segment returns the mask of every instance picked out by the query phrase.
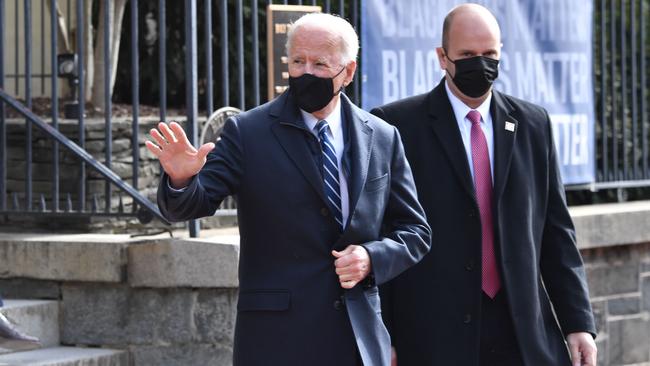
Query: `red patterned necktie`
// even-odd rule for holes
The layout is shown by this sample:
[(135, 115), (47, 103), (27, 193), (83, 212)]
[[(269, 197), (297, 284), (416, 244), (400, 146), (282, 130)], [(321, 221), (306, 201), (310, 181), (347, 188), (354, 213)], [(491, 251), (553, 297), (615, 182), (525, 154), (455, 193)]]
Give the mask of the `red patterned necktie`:
[(498, 272), (494, 247), (494, 233), (492, 207), (493, 207), (492, 181), (490, 163), (487, 141), (480, 125), (481, 120), (481, 116), (479, 112), (475, 110), (471, 110), (466, 116), (472, 122), (471, 133), (471, 150), (474, 173), (474, 180), (476, 196), (479, 207), (481, 221), (482, 235), (482, 290), (492, 299), (499, 290), (501, 285)]

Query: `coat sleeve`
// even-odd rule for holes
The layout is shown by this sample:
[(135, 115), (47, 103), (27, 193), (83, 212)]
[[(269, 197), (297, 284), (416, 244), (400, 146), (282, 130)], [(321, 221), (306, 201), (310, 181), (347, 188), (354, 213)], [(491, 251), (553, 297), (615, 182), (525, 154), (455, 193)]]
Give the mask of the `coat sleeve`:
[(595, 338), (596, 334), (595, 324), (589, 297), (587, 283), (582, 259), (576, 244), (576, 238), (575, 229), (566, 204), (565, 196), (551, 130), (551, 124), (547, 114), (549, 145), (549, 191), (545, 224), (543, 232), (540, 263), (543, 281), (558, 318), (562, 330), (565, 335), (575, 332), (590, 332)]
[(406, 159), (402, 142), (397, 129), (393, 127), (393, 147), (390, 170), (390, 190), (383, 221), (384, 235), (380, 240), (369, 242), (362, 244), (369, 253), (372, 263), (375, 284), (382, 284), (395, 277), (405, 270), (419, 261), (430, 250), (431, 231), (422, 208), (418, 201), (416, 190), (410, 167)]
[(171, 221), (183, 221), (211, 215), (215, 212), (223, 199), (230, 195), (236, 194), (243, 173), (242, 160), (243, 147), (241, 141), (238, 121), (236, 116), (228, 119), (225, 124), (219, 140), (216, 144), (215, 149), (208, 155), (206, 163), (199, 173), (193, 177), (190, 184), (181, 192), (171, 190), (168, 181), (168, 176), (163, 172), (158, 190), (157, 201), (162, 214)]

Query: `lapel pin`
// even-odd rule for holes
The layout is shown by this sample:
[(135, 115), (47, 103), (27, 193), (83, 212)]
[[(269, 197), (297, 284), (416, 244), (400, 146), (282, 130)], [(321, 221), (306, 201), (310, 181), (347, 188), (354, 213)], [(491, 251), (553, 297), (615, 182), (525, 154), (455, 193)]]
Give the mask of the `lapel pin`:
[(505, 124), (505, 128), (507, 131), (514, 132), (515, 130), (515, 124), (512, 122), (506, 121)]

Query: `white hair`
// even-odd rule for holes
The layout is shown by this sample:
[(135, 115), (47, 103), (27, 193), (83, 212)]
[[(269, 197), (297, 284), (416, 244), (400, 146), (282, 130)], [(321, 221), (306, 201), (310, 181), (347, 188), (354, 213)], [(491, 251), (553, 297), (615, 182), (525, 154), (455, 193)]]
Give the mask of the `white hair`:
[(291, 24), (287, 33), (287, 40), (285, 46), (288, 54), (292, 44), (294, 36), (299, 28), (306, 25), (316, 26), (325, 29), (340, 38), (340, 52), (343, 63), (346, 64), (357, 59), (359, 47), (359, 42), (357, 34), (352, 26), (348, 21), (341, 17), (325, 13), (309, 13), (304, 15)]

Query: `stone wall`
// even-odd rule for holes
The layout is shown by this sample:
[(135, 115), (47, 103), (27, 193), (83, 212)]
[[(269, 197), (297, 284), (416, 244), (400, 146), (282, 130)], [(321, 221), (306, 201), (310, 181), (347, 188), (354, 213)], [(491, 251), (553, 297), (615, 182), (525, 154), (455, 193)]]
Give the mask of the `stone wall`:
[[(25, 120), (9, 119), (7, 123), (7, 188), (9, 196), (15, 192), (19, 195), (21, 207), (24, 207), (25, 173)], [(50, 208), (51, 202), (53, 167), (53, 140), (33, 126), (32, 131), (32, 172), (34, 204), (38, 204), (40, 194), (44, 195)], [(112, 120), (112, 151), (111, 168), (121, 178), (131, 184), (133, 175), (132, 140), (132, 123), (130, 119), (121, 118)], [(149, 130), (157, 123), (157, 119), (145, 118), (139, 120), (138, 150), (140, 158), (138, 169), (138, 191), (151, 198), (156, 186), (159, 168), (153, 157), (144, 146)], [(73, 201), (73, 207), (77, 206), (78, 180), (81, 161), (59, 143), (60, 195), (63, 200), (69, 194)], [(105, 153), (105, 127), (103, 119), (87, 119), (84, 125), (86, 151), (99, 161), (106, 164)], [(103, 196), (105, 191), (103, 180), (99, 174), (87, 165), (86, 170), (87, 183), (86, 188), (87, 199), (86, 203), (89, 207), (95, 194), (99, 199), (100, 209), (104, 208)], [(59, 123), (59, 131), (78, 144), (78, 128), (77, 121), (62, 119)], [(117, 208), (117, 202), (113, 202), (113, 208)], [(130, 205), (130, 200), (124, 204)]]
[(630, 203), (587, 206), (571, 208), (585, 265), (598, 332), (597, 343), (599, 351), (599, 365), (650, 365), (650, 202), (634, 202)]
[[(6, 298), (57, 299), (61, 305), (61, 339), (63, 344), (92, 347), (99, 346), (129, 350), (129, 365), (203, 365), (230, 366), (231, 362), (237, 294), (238, 237), (223, 235), (199, 239), (169, 239), (160, 237), (144, 240), (135, 240), (126, 235), (64, 235), (0, 234), (0, 294)], [(650, 202), (575, 207), (571, 209), (585, 266), (598, 329), (599, 366), (650, 366), (650, 231), (648, 224), (650, 213)]]
[(650, 243), (634, 245), (627, 245), (583, 251), (590, 288), (590, 293), (599, 332), (597, 340), (600, 365), (650, 365)]
[(68, 236), (16, 235), (0, 235), (0, 292), (4, 298), (39, 299), (52, 299), (60, 301), (61, 317), (61, 343), (68, 346), (101, 347), (128, 350), (130, 360), (127, 366), (154, 365), (176, 366), (199, 365), (231, 365), (233, 337), (238, 282), (236, 272), (239, 251), (234, 238), (220, 237), (224, 240), (202, 240), (160, 239), (136, 241), (125, 235), (72, 235)]

